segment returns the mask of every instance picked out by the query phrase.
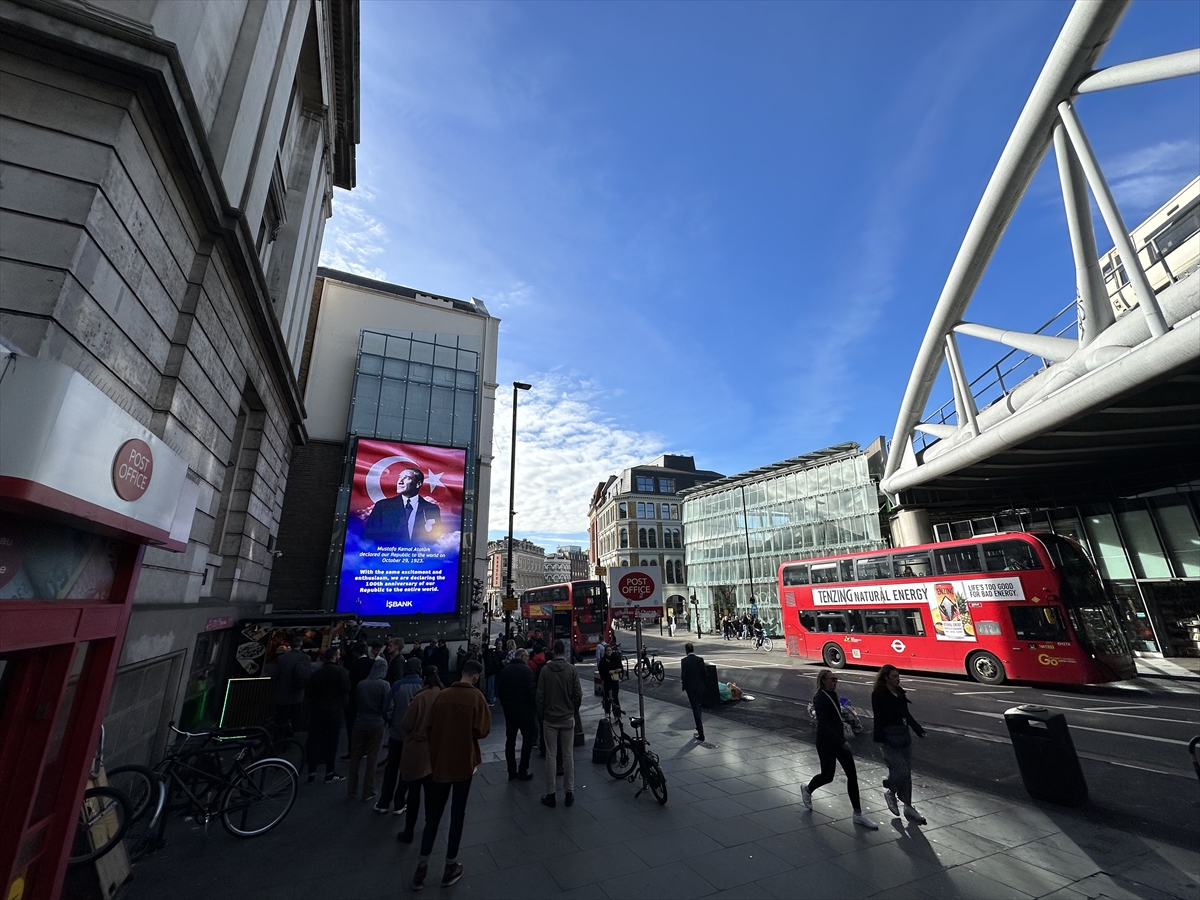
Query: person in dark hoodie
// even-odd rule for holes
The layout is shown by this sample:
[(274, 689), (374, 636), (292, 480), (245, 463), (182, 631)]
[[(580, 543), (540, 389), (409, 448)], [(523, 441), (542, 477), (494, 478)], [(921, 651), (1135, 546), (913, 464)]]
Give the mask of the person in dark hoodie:
[(284, 735), (288, 737), (292, 736), (304, 698), (304, 691), (312, 672), (311, 658), (301, 649), (303, 645), (303, 635), (295, 634), (289, 637), (288, 641), (290, 649), (279, 657), (277, 674), (275, 680), (276, 722), (283, 730)]
[(374, 807), (376, 812), (386, 814), (391, 806), (395, 815), (402, 815), (405, 810), (406, 784), (399, 778), (404, 740), (403, 720), (411, 699), (422, 687), (422, 666), (419, 660), (408, 660), (405, 664), (404, 675), (391, 686), (385, 709), (385, 718), (389, 724), (389, 743), (387, 760), (381, 794)]
[(348, 783), (348, 798), (356, 799), (360, 765), (365, 757), (366, 767), (362, 798), (365, 802), (375, 796), (375, 782), (378, 756), (385, 728), (384, 712), (390, 689), (386, 681), (387, 661), (377, 655), (369, 675), (361, 681), (355, 692), (356, 714), (352, 739)]
[[(529, 771), (529, 761), (536, 742), (536, 684), (535, 679), (526, 662), (527, 650), (516, 650), (514, 657), (501, 671), (498, 677), (498, 697), (504, 712), (506, 731), (505, 753), (509, 780), (529, 781), (534, 777)], [(516, 740), (518, 733), (523, 737), (519, 767), (516, 758)]]

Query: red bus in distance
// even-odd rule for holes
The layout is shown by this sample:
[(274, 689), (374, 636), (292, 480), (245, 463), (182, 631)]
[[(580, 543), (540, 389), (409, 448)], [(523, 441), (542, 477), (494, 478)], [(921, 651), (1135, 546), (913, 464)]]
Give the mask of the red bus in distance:
[(539, 632), (548, 647), (558, 638), (566, 641), (576, 656), (594, 654), (597, 644), (611, 629), (611, 614), (604, 581), (591, 580), (536, 587), (522, 592), (520, 611), (527, 636)]
[(842, 668), (848, 664), (878, 667), (888, 662), (904, 670), (969, 674), (982, 684), (999, 685), (1010, 679), (1038, 682), (1099, 683), (1136, 677), (1134, 659), (1111, 603), (1090, 560), (1076, 542), (1055, 534), (1009, 533), (977, 538), (784, 563), (778, 573), (788, 654)]

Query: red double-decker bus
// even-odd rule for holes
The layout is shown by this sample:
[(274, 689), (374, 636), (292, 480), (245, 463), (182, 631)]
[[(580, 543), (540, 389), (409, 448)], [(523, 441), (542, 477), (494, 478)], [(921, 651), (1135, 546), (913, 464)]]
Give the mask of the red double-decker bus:
[(993, 686), (1011, 679), (1041, 682), (1099, 683), (1135, 677), (1133, 656), (1120, 626), (1115, 605), (1107, 598), (1092, 563), (1078, 544), (1055, 534), (1007, 533), (972, 539), (784, 563), (779, 570), (779, 585), (788, 653), (839, 668), (849, 664), (877, 667), (889, 662), (903, 669), (957, 674), (965, 671), (978, 681)]
[(567, 641), (577, 656), (594, 653), (597, 644), (611, 630), (611, 615), (604, 581), (590, 580), (536, 587), (522, 592), (520, 612), (527, 634), (540, 633), (548, 645), (558, 638)]

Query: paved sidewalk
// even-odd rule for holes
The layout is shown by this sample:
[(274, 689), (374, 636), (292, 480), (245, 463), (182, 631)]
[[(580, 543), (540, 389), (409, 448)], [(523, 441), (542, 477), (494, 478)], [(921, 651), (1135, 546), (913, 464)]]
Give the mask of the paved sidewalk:
[[(541, 807), (541, 760), (534, 755), (534, 782), (508, 782), (503, 756), (503, 718), (498, 706), (472, 790), (460, 858), (467, 874), (448, 890), (437, 885), (444, 859), (447, 812), (431, 865), (429, 890), (435, 896), (495, 898), (822, 898), (845, 897), (944, 898), (1176, 898), (1192, 900), (1200, 893), (1200, 853), (1096, 826), (1046, 804), (1008, 802), (921, 776), (921, 745), (916, 747), (914, 801), (930, 823), (921, 828), (890, 818), (878, 787), (883, 771), (868, 740), (856, 745), (864, 807), (882, 826), (874, 833), (853, 825), (843, 777), (816, 793), (812, 812), (801, 805), (798, 787), (818, 769), (814, 746), (789, 731), (770, 732), (711, 715), (705, 725), (710, 748), (693, 743), (690, 710), (647, 697), (649, 737), (667, 775), (670, 795), (666, 807), (625, 781), (615, 782), (590, 759), (600, 702), (587, 694), (583, 712), (589, 744), (576, 750), (576, 806)], [(345, 800), (345, 783), (326, 785), (304, 786), (289, 819), (263, 838), (236, 840), (214, 822), (206, 841), (191, 824), (175, 818), (169, 825), (170, 846), (137, 864), (129, 899), (148, 900), (390, 897), (408, 892), (418, 848), (395, 841), (401, 818), (378, 815), (367, 804)], [(625, 707), (636, 713), (636, 690), (621, 692)]]

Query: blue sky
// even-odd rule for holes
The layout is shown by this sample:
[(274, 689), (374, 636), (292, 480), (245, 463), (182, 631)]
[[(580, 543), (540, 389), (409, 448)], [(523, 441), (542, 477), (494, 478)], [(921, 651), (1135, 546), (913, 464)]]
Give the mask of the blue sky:
[[(732, 474), (845, 440), (891, 436), (899, 401), (935, 301), (988, 177), (1070, 8), (1070, 3), (405, 3), (368, 0), (362, 4), (362, 129), (356, 190), (336, 193), (321, 264), (451, 296), (481, 298), (501, 322), (491, 536), (506, 529), (511, 381), (536, 385), (521, 401), (517, 459), (517, 534), (545, 544), (584, 543), (590, 491), (609, 474), (667, 451), (694, 454), (698, 466)], [(1192, 78), (1086, 96), (1077, 107), (1130, 228), (1200, 172), (1200, 79)], [(1050, 153), (1010, 226), (971, 306), (972, 320), (1033, 330), (1074, 297), (1074, 274), (1053, 157)], [(1200, 44), (1200, 3), (1135, 1), (1100, 62), (1104, 65), (1187, 49)], [(1000, 356), (994, 346), (963, 339), (963, 352), (972, 377)], [(1112, 245), (1097, 219), (1101, 253)]]

